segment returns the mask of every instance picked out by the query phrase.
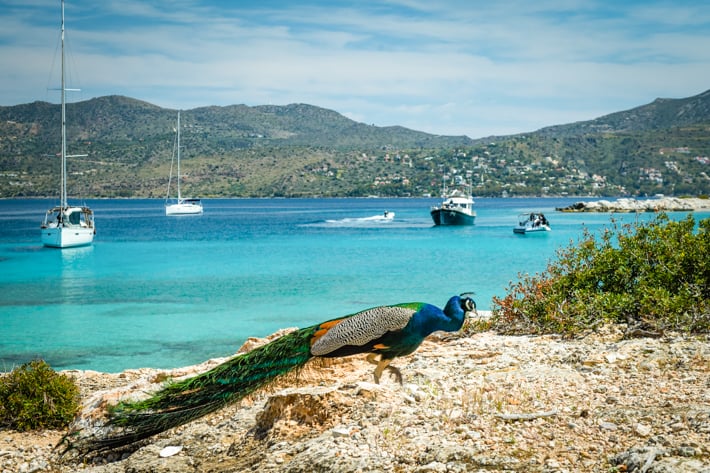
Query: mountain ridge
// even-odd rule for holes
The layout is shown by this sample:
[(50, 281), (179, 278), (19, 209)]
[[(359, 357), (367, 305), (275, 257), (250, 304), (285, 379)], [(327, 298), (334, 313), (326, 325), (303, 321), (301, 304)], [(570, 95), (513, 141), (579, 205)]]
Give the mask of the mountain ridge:
[(710, 89), (694, 96), (679, 99), (665, 98), (657, 98), (650, 103), (622, 111), (616, 112), (589, 120), (567, 124), (550, 126), (537, 130), (541, 133), (563, 135), (568, 133), (577, 134), (581, 132), (609, 132), (613, 133), (646, 131), (704, 123), (710, 121)]
[[(586, 121), (550, 126), (529, 133), (473, 139), (466, 136), (433, 135), (399, 126), (378, 127), (355, 121), (333, 110), (307, 104), (204, 106), (182, 111), (185, 187), (204, 197), (288, 196), (437, 195), (443, 174), (473, 182), (478, 195), (636, 195), (652, 193), (710, 194), (706, 157), (710, 154), (710, 90), (682, 99), (658, 98), (651, 103)], [(70, 183), (70, 189), (82, 197), (159, 197), (167, 182), (177, 111), (125, 96), (111, 95), (67, 104), (68, 143), (72, 153), (89, 153), (87, 160), (70, 161), (70, 173), (87, 176)], [(39, 101), (0, 108), (0, 197), (54, 196), (57, 163), (45, 158), (59, 147), (59, 105)]]

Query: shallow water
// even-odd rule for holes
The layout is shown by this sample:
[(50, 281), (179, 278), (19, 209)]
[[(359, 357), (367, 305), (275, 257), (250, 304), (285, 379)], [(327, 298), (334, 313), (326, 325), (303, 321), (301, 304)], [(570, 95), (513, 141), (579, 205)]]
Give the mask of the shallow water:
[[(557, 249), (579, 238), (585, 225), (593, 231), (609, 224), (610, 214), (572, 214), (553, 211), (581, 199), (476, 199), (477, 224), (470, 227), (433, 227), (428, 211), (437, 199), (205, 199), (203, 216), (165, 217), (162, 200), (98, 200), (86, 202), (96, 211), (97, 235), (91, 247), (61, 250), (42, 248), (38, 228), (45, 210), (53, 203), (46, 200), (0, 200), (0, 372), (40, 356), (56, 369), (90, 369), (112, 372), (141, 367), (178, 367), (233, 353), (248, 336), (265, 336), (281, 328), (308, 325), (377, 305), (416, 301), (442, 306), (453, 293), (472, 292), (480, 309), (490, 309), (492, 296), (504, 296), (506, 285), (520, 273), (541, 272)], [(547, 235), (521, 236), (512, 233), (519, 212), (536, 210), (545, 212), (554, 230)], [(373, 218), (385, 210), (397, 213), (391, 222)], [(651, 218), (649, 214), (621, 214), (620, 219)]]

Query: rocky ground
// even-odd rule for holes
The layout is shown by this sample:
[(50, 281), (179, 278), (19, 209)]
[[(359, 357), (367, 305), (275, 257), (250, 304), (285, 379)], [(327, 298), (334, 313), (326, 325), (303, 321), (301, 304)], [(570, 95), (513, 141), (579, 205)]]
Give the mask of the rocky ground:
[(640, 212), (679, 211), (697, 211), (710, 209), (710, 199), (692, 198), (660, 197), (662, 198), (638, 200), (631, 198), (620, 198), (613, 201), (603, 200), (584, 202), (580, 201), (566, 207), (556, 209), (556, 210), (566, 212)]
[[(65, 432), (20, 433), (0, 429), (0, 472), (39, 472), (130, 473), (141, 472), (421, 472), (710, 472), (710, 345), (708, 337), (622, 340), (619, 331), (612, 328), (580, 340), (568, 341), (553, 336), (535, 337), (502, 336), (489, 332), (467, 336), (435, 333), (416, 353), (394, 362), (404, 373), (404, 386), (385, 376), (380, 385), (372, 384), (372, 366), (358, 356), (310, 366), (294, 378), (288, 379), (236, 405), (154, 437), (135, 452), (84, 460), (60, 456), (52, 450)], [(165, 371), (138, 370), (115, 374), (68, 371), (77, 378), (88, 410), (129, 393), (141, 393), (165, 379)], [(213, 366), (217, 361), (167, 374), (176, 377)]]

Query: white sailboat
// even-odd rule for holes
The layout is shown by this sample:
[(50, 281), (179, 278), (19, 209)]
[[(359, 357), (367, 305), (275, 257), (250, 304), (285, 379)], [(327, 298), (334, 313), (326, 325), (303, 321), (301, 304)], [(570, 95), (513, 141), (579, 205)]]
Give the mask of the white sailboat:
[(92, 210), (86, 206), (72, 206), (68, 204), (67, 193), (67, 158), (85, 156), (87, 155), (67, 155), (66, 148), (66, 92), (73, 89), (67, 89), (65, 83), (64, 21), (64, 0), (61, 4), (61, 134), (61, 153), (60, 204), (48, 210), (41, 226), (41, 239), (44, 246), (56, 248), (66, 248), (90, 245), (95, 234), (95, 227)]
[(202, 201), (198, 198), (183, 198), (181, 195), (180, 183), (181, 179), (180, 166), (180, 111), (178, 111), (177, 125), (176, 144), (174, 150), (173, 157), (177, 156), (177, 200), (170, 200), (170, 183), (172, 179), (172, 161), (165, 207), (166, 216), (187, 215), (198, 215), (203, 213)]

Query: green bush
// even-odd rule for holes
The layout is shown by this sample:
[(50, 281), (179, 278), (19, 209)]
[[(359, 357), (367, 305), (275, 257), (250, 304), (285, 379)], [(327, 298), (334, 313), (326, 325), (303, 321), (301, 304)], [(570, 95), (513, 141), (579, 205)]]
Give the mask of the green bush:
[(0, 425), (22, 431), (36, 430), (45, 428), (52, 429), (57, 429), (65, 427), (71, 422), (79, 410), (79, 389), (71, 378), (57, 373), (45, 362), (41, 360), (35, 360), (15, 369), (11, 372), (0, 376)]
[(502, 333), (561, 333), (572, 337), (607, 323), (627, 323), (627, 334), (659, 335), (670, 330), (691, 333), (709, 333), (710, 326), (710, 219), (700, 220), (697, 232), (692, 214), (681, 221), (671, 221), (666, 214), (659, 214), (652, 222), (619, 225), (616, 221), (597, 238), (586, 230), (579, 243), (557, 251), (557, 256), (540, 275), (520, 275), (520, 280), (509, 285), (506, 296), (493, 298), (492, 328)]

